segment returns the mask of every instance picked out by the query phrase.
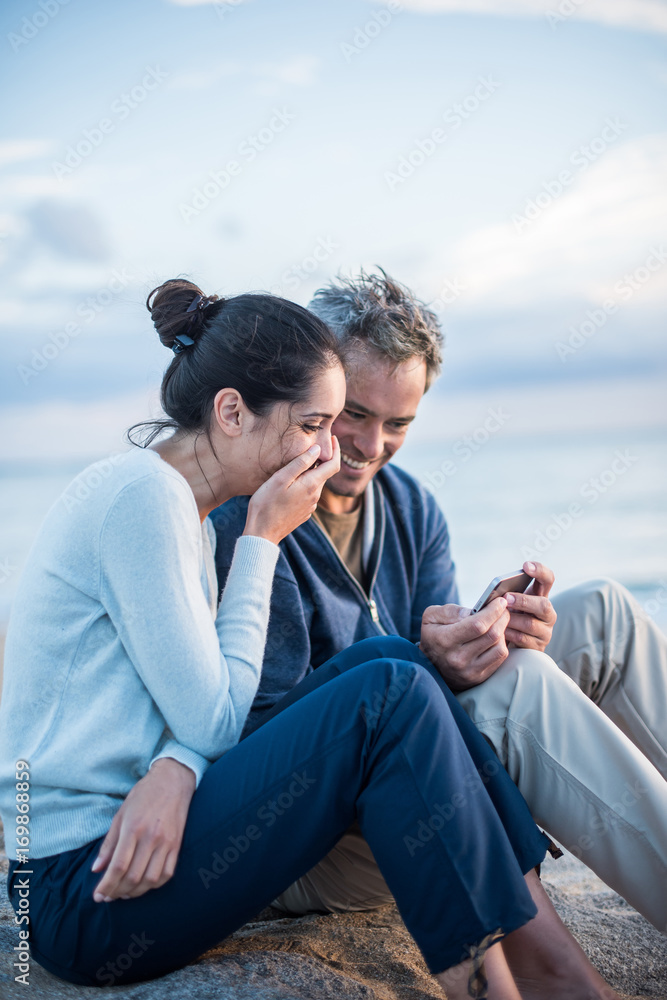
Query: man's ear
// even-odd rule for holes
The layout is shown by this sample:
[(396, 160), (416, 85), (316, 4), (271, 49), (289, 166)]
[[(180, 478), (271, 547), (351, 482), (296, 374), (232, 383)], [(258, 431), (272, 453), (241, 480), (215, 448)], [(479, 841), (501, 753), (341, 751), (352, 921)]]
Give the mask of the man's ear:
[(230, 388), (225, 388), (218, 391), (214, 399), (213, 408), (214, 419), (222, 431), (230, 437), (240, 436), (249, 417), (249, 413), (242, 397), (238, 390)]

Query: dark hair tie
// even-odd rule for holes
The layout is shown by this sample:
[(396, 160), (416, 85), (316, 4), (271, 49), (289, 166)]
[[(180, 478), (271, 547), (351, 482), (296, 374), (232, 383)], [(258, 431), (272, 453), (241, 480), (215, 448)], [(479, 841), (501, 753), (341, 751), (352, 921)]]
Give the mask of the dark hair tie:
[[(197, 294), (186, 310), (186, 313), (192, 313), (189, 324), (190, 328), (203, 322), (204, 318), (204, 312), (213, 302), (217, 301), (217, 297), (208, 297)], [(175, 354), (180, 354), (187, 348), (194, 345), (195, 341), (193, 338), (185, 334), (179, 334), (174, 339), (172, 349)]]
[(187, 348), (194, 345), (195, 341), (190, 337), (184, 334), (175, 336), (172, 348), (174, 354), (180, 354)]

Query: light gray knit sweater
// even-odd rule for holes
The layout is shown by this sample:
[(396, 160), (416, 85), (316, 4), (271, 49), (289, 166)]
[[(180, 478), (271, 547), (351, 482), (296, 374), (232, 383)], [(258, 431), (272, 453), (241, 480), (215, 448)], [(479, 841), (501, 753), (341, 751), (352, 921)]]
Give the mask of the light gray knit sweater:
[(171, 756), (192, 768), (199, 781), (207, 766), (237, 742), (259, 682), (278, 547), (264, 538), (241, 536), (219, 609), (212, 546), (215, 535), (208, 520), (202, 526), (193, 494), (186, 480), (153, 450), (137, 449), (89, 467), (75, 479), (49, 512), (29, 556), (15, 600), (7, 636), (0, 720), (0, 806), (9, 858), (17, 858), (16, 762), (30, 764), (29, 857), (45, 857), (83, 845), (106, 833), (125, 796), (159, 756)]

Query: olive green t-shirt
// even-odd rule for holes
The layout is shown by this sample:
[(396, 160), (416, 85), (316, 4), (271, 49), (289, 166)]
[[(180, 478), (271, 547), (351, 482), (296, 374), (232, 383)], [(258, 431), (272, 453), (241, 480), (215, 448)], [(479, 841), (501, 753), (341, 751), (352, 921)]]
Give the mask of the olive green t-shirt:
[(363, 559), (363, 502), (353, 512), (340, 514), (332, 513), (318, 506), (313, 517), (329, 536), (340, 557), (348, 570), (362, 587), (364, 586)]

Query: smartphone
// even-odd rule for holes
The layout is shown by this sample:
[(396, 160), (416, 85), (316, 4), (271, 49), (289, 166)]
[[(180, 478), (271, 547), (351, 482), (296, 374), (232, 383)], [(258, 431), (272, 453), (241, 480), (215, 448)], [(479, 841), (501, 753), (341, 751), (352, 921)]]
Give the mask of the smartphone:
[(510, 574), (494, 578), (487, 587), (472, 609), (473, 613), (480, 611), (492, 600), (507, 593), (523, 593), (534, 579), (521, 570)]

